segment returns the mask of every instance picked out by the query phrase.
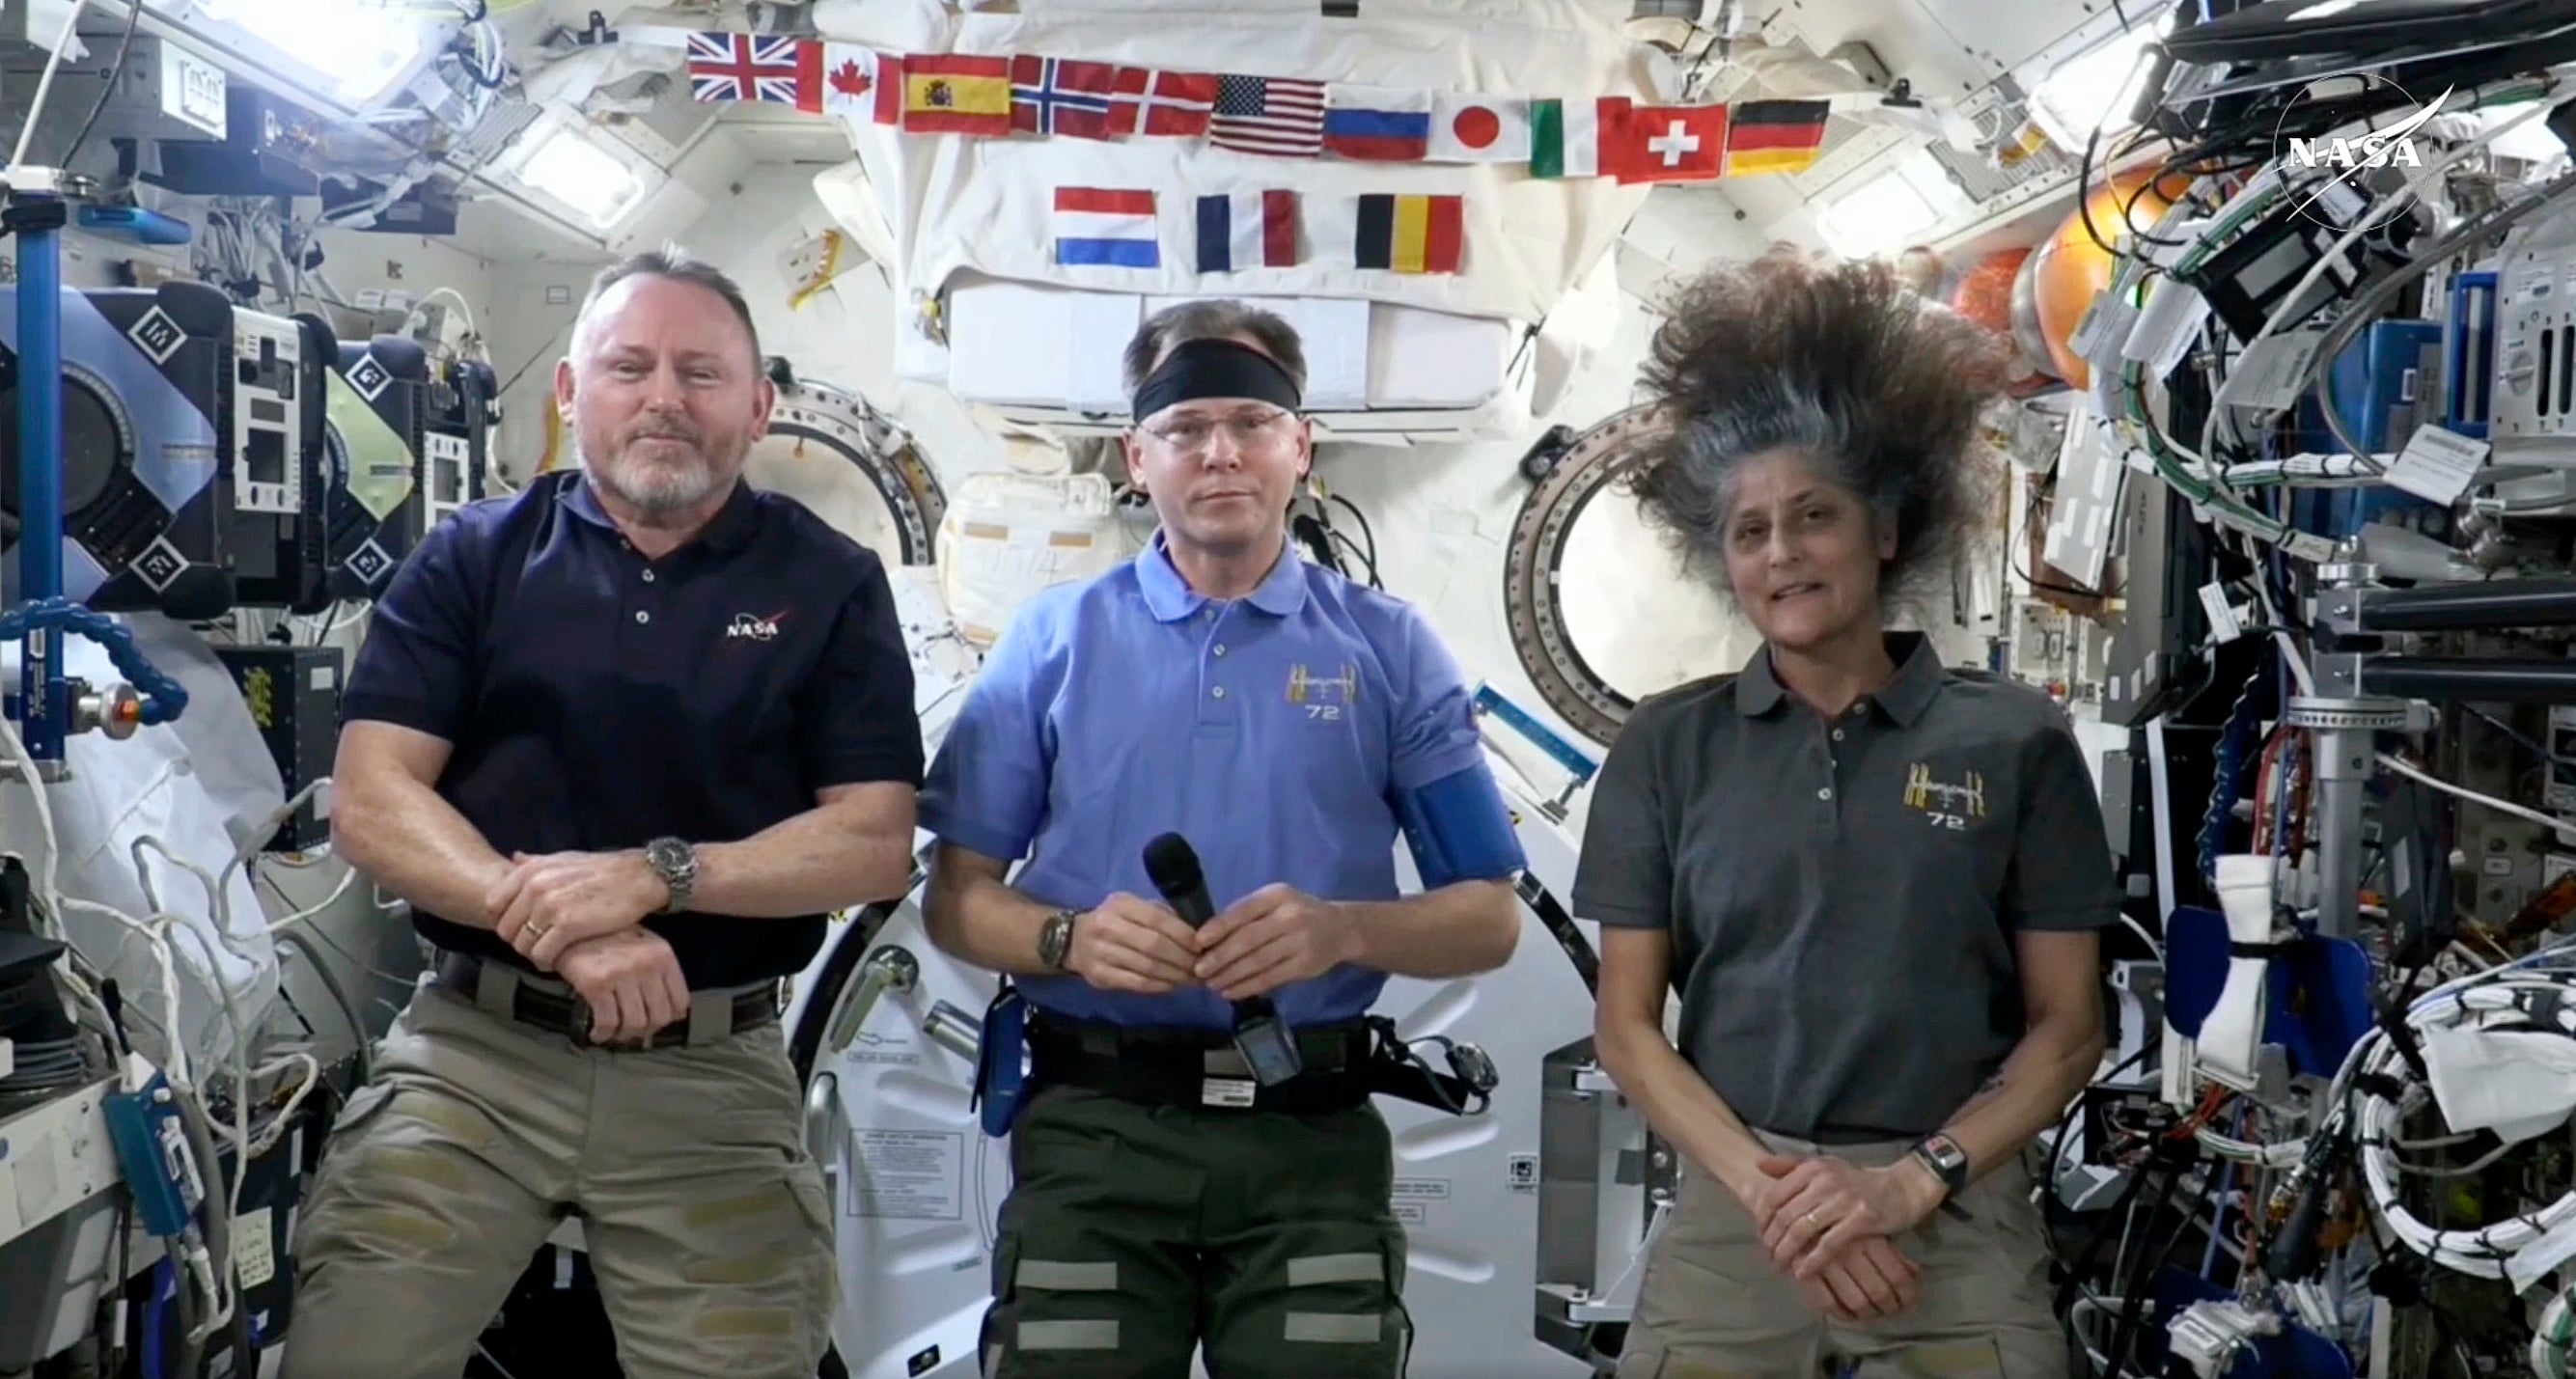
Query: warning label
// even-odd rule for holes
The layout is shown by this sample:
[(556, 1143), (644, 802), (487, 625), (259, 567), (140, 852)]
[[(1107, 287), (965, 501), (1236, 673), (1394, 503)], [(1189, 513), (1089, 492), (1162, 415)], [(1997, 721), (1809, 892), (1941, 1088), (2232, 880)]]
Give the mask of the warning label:
[(1534, 1193), (1538, 1190), (1540, 1179), (1540, 1161), (1537, 1153), (1513, 1154), (1507, 1159), (1507, 1180), (1511, 1191), (1515, 1193)]
[(954, 1221), (962, 1218), (962, 1193), (965, 1146), (962, 1132), (859, 1130), (852, 1133), (850, 1214), (857, 1217)]
[(1392, 1199), (1399, 1202), (1410, 1200), (1423, 1201), (1445, 1201), (1451, 1196), (1451, 1179), (1398, 1179), (1393, 1182), (1391, 1195)]
[(1428, 1224), (1427, 1204), (1419, 1201), (1399, 1201), (1392, 1203), (1392, 1211), (1395, 1219), (1406, 1225), (1417, 1226)]

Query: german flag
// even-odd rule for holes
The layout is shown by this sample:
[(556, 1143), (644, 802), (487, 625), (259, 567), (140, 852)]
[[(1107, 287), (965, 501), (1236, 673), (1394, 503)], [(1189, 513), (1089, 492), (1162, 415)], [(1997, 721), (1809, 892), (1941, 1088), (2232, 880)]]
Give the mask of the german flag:
[(1355, 250), (1356, 266), (1412, 274), (1458, 272), (1463, 248), (1463, 199), (1455, 195), (1411, 195), (1369, 194), (1359, 196)]
[(1830, 107), (1825, 101), (1768, 100), (1739, 103), (1732, 107), (1727, 133), (1725, 175), (1732, 176), (1801, 171), (1818, 158)]

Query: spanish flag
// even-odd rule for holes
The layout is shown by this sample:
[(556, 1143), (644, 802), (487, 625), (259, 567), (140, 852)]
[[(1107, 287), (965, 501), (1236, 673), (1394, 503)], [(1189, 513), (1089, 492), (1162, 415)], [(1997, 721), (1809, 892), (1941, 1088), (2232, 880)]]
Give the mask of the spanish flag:
[(1355, 266), (1411, 274), (1459, 272), (1463, 249), (1463, 202), (1461, 196), (1367, 194), (1359, 197), (1355, 249)]
[(1819, 156), (1830, 106), (1826, 101), (1767, 100), (1738, 103), (1732, 109), (1726, 140), (1725, 174), (1731, 176), (1800, 171), (1811, 165)]
[(1004, 137), (1011, 133), (1012, 92), (1009, 57), (949, 54), (905, 57), (902, 65), (903, 97), (901, 126), (906, 133), (944, 133)]

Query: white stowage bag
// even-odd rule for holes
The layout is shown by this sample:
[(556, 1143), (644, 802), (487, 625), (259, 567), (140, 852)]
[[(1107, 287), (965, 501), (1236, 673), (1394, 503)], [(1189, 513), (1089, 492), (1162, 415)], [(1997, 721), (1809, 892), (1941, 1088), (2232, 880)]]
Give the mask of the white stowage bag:
[[(70, 778), (47, 787), (60, 859), (55, 883), (66, 898), (91, 901), (146, 920), (154, 913), (135, 854), (137, 839), (149, 837), (214, 878), (223, 876), (236, 851), (235, 834), (260, 821), (233, 818), (243, 808), (274, 808), (265, 792), (228, 785), (232, 806), (221, 803), (196, 768), (191, 739), (248, 734), (249, 743), (223, 743), (209, 761), (266, 756), (230, 676), (182, 675), (191, 697), (186, 735), (175, 725), (146, 726), (122, 742), (93, 731), (67, 740), (64, 759)], [(146, 846), (141, 867), (162, 910), (176, 917), (169, 938), (179, 990), (178, 1037), (193, 1075), (231, 1054), (235, 1042), (224, 1005), (254, 1039), (278, 992), (278, 961), (248, 866), (232, 871), (219, 906), (199, 879)], [(110, 916), (74, 909), (62, 916), (64, 932), (89, 963), (121, 988), (128, 1033), (145, 1056), (166, 1061), (164, 987), (159, 958), (145, 936)], [(23, 781), (0, 785), (0, 848), (24, 856), (32, 872), (41, 872), (43, 841), (33, 801)], [(98, 686), (123, 681), (104, 649), (84, 637), (66, 638), (66, 673)], [(0, 674), (13, 691), (18, 683), (20, 644), (11, 642), (0, 656)]]
[(1051, 585), (1092, 578), (1128, 559), (1137, 548), (1117, 514), (1109, 480), (1102, 475), (977, 472), (958, 483), (943, 519), (937, 545), (942, 591), (960, 635), (979, 647), (991, 647), (1022, 603)]

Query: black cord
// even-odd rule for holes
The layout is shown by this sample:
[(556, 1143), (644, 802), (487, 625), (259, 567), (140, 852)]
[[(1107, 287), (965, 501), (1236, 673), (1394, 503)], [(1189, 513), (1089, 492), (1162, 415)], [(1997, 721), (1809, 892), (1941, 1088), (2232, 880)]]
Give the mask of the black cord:
[[(61, 160), (64, 167), (71, 167), (99, 120), (104, 109), (116, 92), (127, 62), (143, 10), (145, 0), (128, 0), (129, 12), (114, 62), (100, 93)], [(31, 110), (29, 118), (35, 118)]]
[(1366, 544), (1366, 561), (1373, 570), (1376, 566), (1378, 549), (1371, 525), (1360, 508), (1339, 493), (1332, 493), (1329, 499), (1350, 512), (1359, 525)]

